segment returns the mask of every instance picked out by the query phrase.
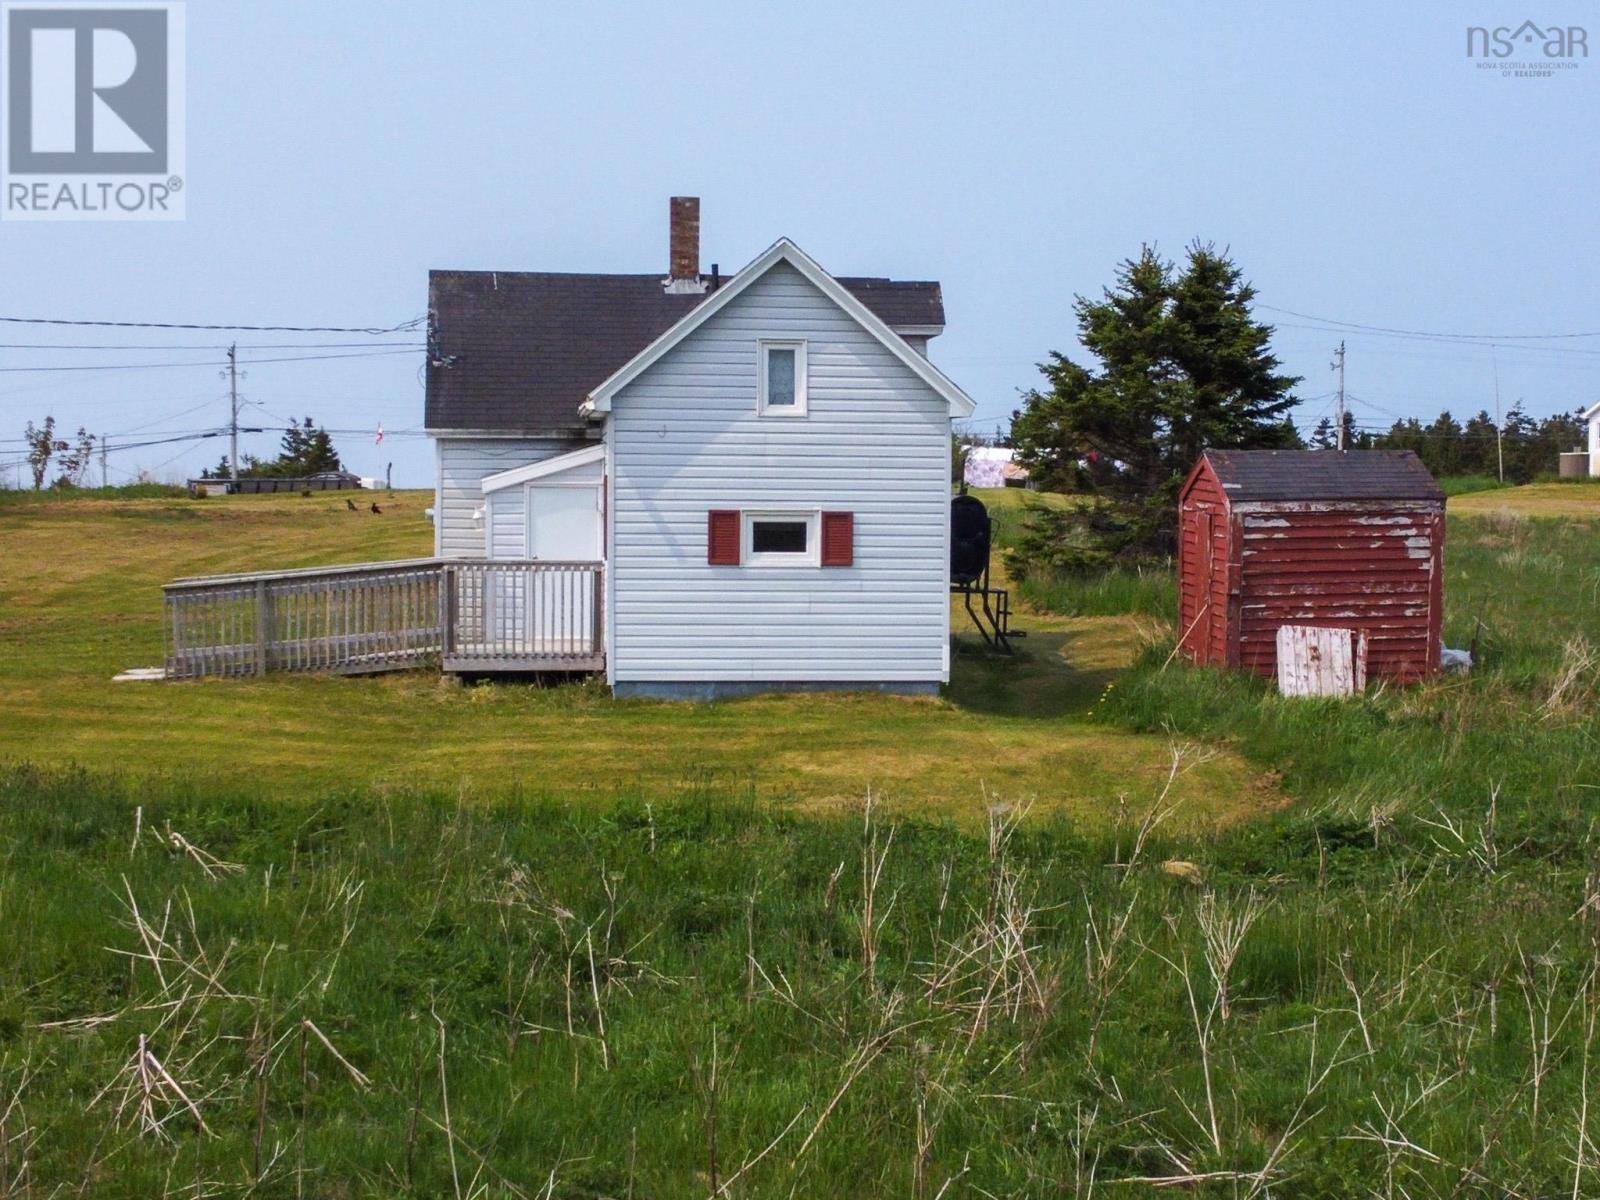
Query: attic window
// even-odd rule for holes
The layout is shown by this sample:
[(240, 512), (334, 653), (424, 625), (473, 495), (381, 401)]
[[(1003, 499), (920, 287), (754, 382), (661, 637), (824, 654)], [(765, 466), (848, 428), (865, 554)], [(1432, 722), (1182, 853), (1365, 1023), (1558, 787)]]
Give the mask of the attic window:
[(758, 345), (758, 412), (764, 416), (805, 416), (807, 407), (806, 342), (794, 340), (761, 340)]

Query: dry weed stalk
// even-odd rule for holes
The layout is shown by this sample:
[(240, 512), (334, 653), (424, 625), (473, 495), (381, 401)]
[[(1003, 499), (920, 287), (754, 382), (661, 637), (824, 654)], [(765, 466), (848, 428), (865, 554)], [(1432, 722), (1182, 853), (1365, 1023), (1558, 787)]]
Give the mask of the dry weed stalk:
[(1585, 1013), (1580, 1073), (1580, 1100), (1577, 1114), (1573, 1166), (1572, 1200), (1578, 1200), (1582, 1194), (1582, 1180), (1586, 1168), (1593, 1168), (1596, 1164), (1596, 1148), (1589, 1132), (1589, 1071), (1590, 1057), (1596, 1034), (1597, 1023), (1600, 1019), (1600, 1010), (1591, 1005)]
[(1550, 1068), (1552, 1047), (1588, 990), (1588, 980), (1576, 989), (1564, 1010), (1558, 1010), (1557, 997), (1561, 979), (1561, 969), (1552, 958), (1538, 956), (1531, 962), (1518, 946), (1518, 959), (1521, 970), (1518, 978), (1529, 1026), (1531, 1108), (1530, 1121), (1532, 1132), (1536, 1137), (1539, 1131), (1543, 1085)]
[(880, 931), (895, 903), (891, 897), (888, 910), (879, 915), (877, 897), (884, 867), (895, 836), (895, 828), (891, 826), (880, 847), (880, 828), (875, 819), (875, 800), (869, 790), (865, 798), (861, 865), (862, 887), (862, 909), (859, 923), (864, 969), (869, 992), (875, 992)]
[(134, 837), (130, 849), (130, 855), (137, 849), (143, 836), (150, 836), (170, 850), (194, 862), (208, 879), (214, 880), (243, 873), (246, 869), (243, 864), (225, 861), (194, 844), (168, 824), (157, 834), (145, 832), (143, 824), (143, 811), (141, 806), (136, 808)]
[[(549, 1027), (522, 1021), (520, 1015), (525, 997), (535, 975), (551, 960), (537, 950), (530, 954), (519, 993), (516, 988), (512, 962), (513, 948), (526, 920), (539, 925), (548, 922), (561, 942), (566, 1036), (572, 1039), (591, 1037), (600, 1045), (604, 1069), (611, 1067), (612, 1051), (606, 1028), (605, 996), (614, 985), (630, 993), (630, 981), (675, 982), (634, 956), (649, 935), (631, 945), (614, 948), (617, 920), (626, 904), (619, 891), (620, 876), (600, 868), (600, 884), (606, 899), (606, 911), (589, 923), (581, 922), (572, 910), (545, 895), (532, 872), (520, 864), (508, 863), (487, 898), (497, 909), (507, 950), (506, 980), (508, 1035), (512, 1045), (520, 1034), (558, 1032)], [(575, 1012), (582, 1007), (591, 1008), (594, 1034), (580, 1032)], [(579, 999), (580, 984), (575, 975), (575, 964), (586, 966), (588, 973), (587, 997)]]
[(939, 1128), (954, 1097), (946, 1082), (953, 1061), (946, 1058), (937, 1077), (930, 1076), (927, 1065), (935, 1050), (929, 1042), (919, 1040), (914, 1050), (918, 1059), (912, 1077), (915, 1115), (912, 1195), (915, 1200), (925, 1195), (929, 1184), (928, 1169), (931, 1164), (932, 1149)]
[(1600, 674), (1600, 652), (1581, 635), (1571, 639), (1564, 645), (1560, 664), (1549, 694), (1539, 710), (1540, 717), (1548, 719), (1591, 708)]
[[(26, 1061), (19, 1070), (16, 1083), (8, 1089), (0, 1089), (0, 1197), (27, 1196), (32, 1194), (31, 1153), (40, 1135), (29, 1123), (22, 1101), (23, 1095), (36, 1073)], [(0, 1070), (8, 1064), (0, 1060)]]
[(1172, 798), (1172, 792), (1179, 779), (1189, 771), (1214, 757), (1213, 752), (1202, 752), (1195, 746), (1169, 737), (1168, 752), (1168, 770), (1156, 797), (1140, 817), (1127, 858), (1120, 859), (1120, 842), (1122, 829), (1127, 819), (1126, 796), (1119, 797), (1118, 826), (1118, 861), (1112, 865), (1120, 870), (1124, 879), (1133, 872), (1141, 860), (1151, 835), (1181, 807), (1182, 800)]
[(988, 811), (989, 880), (983, 910), (974, 912), (971, 926), (954, 938), (936, 941), (934, 959), (919, 977), (926, 1000), (940, 1009), (959, 1014), (968, 1026), (967, 1050), (996, 1017), (1016, 1023), (1026, 1014), (1031, 1017), (1032, 1032), (1019, 1047), (1025, 1059), (1053, 1012), (1061, 985), (1060, 970), (1042, 967), (1033, 931), (1042, 910), (1033, 903), (1034, 892), (1023, 871), (1012, 866), (1008, 854), (1009, 842), (1029, 810), (996, 805)]
[(878, 1029), (857, 1045), (846, 1061), (840, 1085), (820, 1114), (791, 1162), (791, 1168), (796, 1167), (814, 1142), (831, 1115), (860, 1075), (878, 1059), (890, 1045), (905, 1033), (923, 1023), (917, 1020), (893, 1024), (904, 999), (899, 993), (892, 993), (884, 1000)]
[(1474, 835), (1469, 837), (1470, 832), (1465, 821), (1454, 820), (1441, 808), (1436, 808), (1437, 820), (1419, 816), (1418, 820), (1424, 825), (1438, 831), (1448, 840), (1442, 840), (1435, 834), (1431, 839), (1435, 847), (1447, 855), (1463, 854), (1486, 874), (1495, 874), (1499, 865), (1499, 850), (1496, 837), (1499, 786), (1497, 782), (1491, 787), (1486, 815)]
[[(1183, 985), (1195, 1032), (1204, 1090), (1204, 1120), (1181, 1094), (1177, 1096), (1180, 1105), (1206, 1138), (1216, 1156), (1222, 1155), (1222, 1141), (1213, 1073), (1213, 1049), (1217, 1023), (1228, 1019), (1230, 975), (1246, 934), (1265, 907), (1265, 903), (1252, 888), (1242, 909), (1236, 912), (1218, 903), (1213, 893), (1205, 893), (1195, 911), (1202, 935), (1205, 967), (1214, 984), (1208, 1001), (1202, 1006), (1196, 990), (1194, 969), (1186, 946), (1181, 945), (1174, 956), (1149, 947), (1145, 947), (1175, 972)], [(1182, 1178), (1196, 1182), (1221, 1176), (1195, 1176), (1181, 1159), (1169, 1150)], [(1175, 939), (1181, 937), (1175, 919), (1169, 916), (1166, 921)]]
[(199, 1108), (189, 1092), (150, 1049), (147, 1036), (141, 1033), (138, 1038), (136, 1051), (116, 1077), (87, 1106), (92, 1109), (120, 1080), (123, 1084), (122, 1095), (113, 1118), (120, 1124), (130, 1110), (138, 1131), (168, 1141), (172, 1139), (165, 1126), (174, 1115), (184, 1111), (192, 1118), (201, 1133), (209, 1132)]
[(1085, 1053), (1086, 1062), (1092, 1066), (1099, 1033), (1114, 994), (1135, 968), (1141, 949), (1130, 957), (1124, 953), (1129, 941), (1129, 933), (1139, 900), (1139, 892), (1131, 891), (1126, 908), (1098, 916), (1091, 900), (1085, 894), (1085, 979), (1091, 998), (1090, 1024)]
[(1221, 1019), (1226, 1023), (1231, 1017), (1230, 978), (1245, 936), (1266, 907), (1266, 902), (1253, 888), (1248, 891), (1242, 908), (1232, 909), (1218, 902), (1214, 892), (1208, 891), (1202, 895), (1196, 909), (1196, 917), (1202, 933), (1205, 961), (1214, 985), (1217, 1009)]

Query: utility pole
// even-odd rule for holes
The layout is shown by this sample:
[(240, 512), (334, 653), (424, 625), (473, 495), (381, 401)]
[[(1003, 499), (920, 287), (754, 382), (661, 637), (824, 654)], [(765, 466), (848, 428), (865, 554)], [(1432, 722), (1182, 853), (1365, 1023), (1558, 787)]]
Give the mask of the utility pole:
[(1346, 448), (1345, 360), (1346, 355), (1345, 344), (1342, 339), (1336, 351), (1336, 361), (1332, 365), (1339, 373), (1337, 408), (1337, 449), (1342, 453)]
[(1497, 448), (1497, 465), (1499, 482), (1504, 483), (1503, 432), (1501, 414), (1501, 402), (1498, 375), (1497, 358), (1494, 347), (1491, 345), (1491, 359), (1493, 372), (1496, 408), (1495, 415), (1495, 421)]
[(102, 487), (109, 487), (107, 458), (108, 450), (106, 434), (100, 436), (100, 451), (99, 455), (102, 478)]
[(238, 424), (239, 404), (237, 385), (236, 344), (230, 344), (228, 351), (228, 371), (230, 386), (230, 404), (231, 408), (230, 431), (230, 478), (236, 482), (238, 478), (238, 443), (239, 429)]

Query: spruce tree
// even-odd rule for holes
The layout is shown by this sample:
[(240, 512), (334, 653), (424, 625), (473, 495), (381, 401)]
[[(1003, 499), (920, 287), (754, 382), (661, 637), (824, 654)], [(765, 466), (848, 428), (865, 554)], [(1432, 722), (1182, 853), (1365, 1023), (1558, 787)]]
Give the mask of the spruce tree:
[(1298, 377), (1283, 374), (1270, 346), (1272, 328), (1256, 320), (1249, 309), (1256, 293), (1226, 253), (1199, 241), (1189, 247), (1182, 270), (1148, 246), (1119, 266), (1114, 284), (1098, 299), (1076, 298), (1077, 338), (1094, 359), (1091, 366), (1054, 351), (1040, 367), (1046, 386), (1025, 393), (1023, 407), (1013, 415), (1011, 437), (1020, 461), (1045, 488), (1095, 492), (1114, 503), (1098, 505), (1103, 524), (1112, 506), (1122, 508), (1122, 530), (1138, 529), (1126, 547), (1133, 552), (1170, 548), (1178, 484), (1206, 448), (1281, 447), (1300, 443), (1287, 419)]

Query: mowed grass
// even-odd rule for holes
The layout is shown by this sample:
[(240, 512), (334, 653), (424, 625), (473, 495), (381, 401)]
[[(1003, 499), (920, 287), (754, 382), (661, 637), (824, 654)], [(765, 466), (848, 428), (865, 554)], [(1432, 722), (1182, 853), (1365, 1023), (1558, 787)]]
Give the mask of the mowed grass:
[[(1165, 737), (1113, 729), (1085, 719), (1101, 687), (1135, 651), (1120, 621), (1040, 630), (1015, 661), (982, 655), (972, 633), (958, 640), (954, 681), (945, 700), (914, 700), (872, 695), (800, 695), (695, 705), (613, 700), (598, 683), (540, 687), (516, 682), (458, 689), (425, 672), (364, 679), (290, 676), (177, 684), (112, 684), (117, 671), (161, 662), (160, 583), (185, 575), (425, 556), (432, 551), (427, 492), (376, 496), (383, 513), (350, 512), (340, 495), (41, 502), (0, 507), (5, 562), (0, 581), (0, 759), (237, 784), (284, 796), (325, 788), (448, 787), (477, 798), (506, 793), (609, 802), (621, 793), (662, 795), (712, 785), (819, 812), (854, 804), (871, 789), (892, 808), (938, 814), (968, 825), (981, 820), (985, 794), (1086, 821), (1104, 821), (1123, 797), (1147, 797), (1163, 786), (1169, 756)], [(1223, 753), (1182, 777), (1186, 821), (1198, 826), (1225, 825), (1282, 803), (1268, 780), (1236, 754)]]
[(1460, 515), (1481, 515), (1503, 513), (1525, 516), (1578, 518), (1585, 519), (1600, 518), (1600, 480), (1534, 483), (1513, 488), (1490, 487), (1454, 498), (1449, 502), (1449, 512)]

